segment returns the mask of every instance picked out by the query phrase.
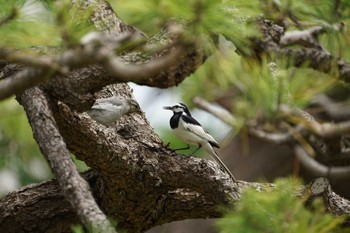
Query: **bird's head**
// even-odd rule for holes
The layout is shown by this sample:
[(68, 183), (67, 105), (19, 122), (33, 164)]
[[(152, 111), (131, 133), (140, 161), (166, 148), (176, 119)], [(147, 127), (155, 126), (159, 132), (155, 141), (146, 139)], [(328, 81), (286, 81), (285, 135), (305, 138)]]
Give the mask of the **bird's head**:
[(168, 110), (169, 110), (173, 111), (174, 115), (176, 113), (184, 113), (189, 116), (191, 116), (191, 115), (186, 105), (182, 103), (178, 103), (172, 106), (164, 106), (163, 109)]
[(139, 105), (136, 100), (129, 98), (127, 100), (130, 107), (129, 113), (130, 111), (130, 113), (135, 112), (140, 114), (141, 113), (142, 113), (141, 109)]

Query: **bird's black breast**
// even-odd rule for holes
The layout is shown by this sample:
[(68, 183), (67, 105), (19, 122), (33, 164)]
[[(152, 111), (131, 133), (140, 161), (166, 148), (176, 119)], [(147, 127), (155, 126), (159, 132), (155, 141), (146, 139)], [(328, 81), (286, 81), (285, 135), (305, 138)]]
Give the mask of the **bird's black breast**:
[(174, 114), (170, 119), (170, 125), (172, 129), (174, 129), (178, 127), (180, 118), (182, 114), (183, 113), (174, 113)]

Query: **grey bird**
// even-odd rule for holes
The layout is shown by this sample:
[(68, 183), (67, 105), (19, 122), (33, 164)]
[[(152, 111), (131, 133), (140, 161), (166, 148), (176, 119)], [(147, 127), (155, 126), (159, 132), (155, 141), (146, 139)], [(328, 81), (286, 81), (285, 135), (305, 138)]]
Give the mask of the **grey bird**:
[(173, 115), (170, 119), (170, 125), (175, 135), (186, 143), (187, 143), (187, 147), (174, 150), (190, 149), (189, 145), (194, 145), (198, 147), (191, 155), (198, 151), (201, 147), (202, 148), (211, 155), (220, 166), (229, 174), (232, 179), (236, 182), (236, 179), (219, 157), (215, 151), (213, 147), (219, 148), (218, 142), (203, 128), (199, 122), (192, 117), (186, 105), (182, 103), (179, 103), (173, 106), (166, 106), (162, 108), (164, 109), (173, 111)]
[(88, 115), (96, 121), (105, 125), (110, 125), (121, 118), (123, 115), (135, 112), (138, 113), (142, 113), (138, 104), (134, 99), (128, 98), (122, 99), (118, 97), (111, 97), (107, 98), (97, 99), (89, 111), (87, 111)]

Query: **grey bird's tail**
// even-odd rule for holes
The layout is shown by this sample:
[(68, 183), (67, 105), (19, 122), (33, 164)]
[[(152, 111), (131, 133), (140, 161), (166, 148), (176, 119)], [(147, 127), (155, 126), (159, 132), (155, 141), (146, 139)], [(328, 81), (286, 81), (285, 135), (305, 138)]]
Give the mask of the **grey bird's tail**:
[(237, 182), (236, 178), (235, 178), (231, 172), (219, 157), (213, 148), (208, 144), (208, 145), (203, 147), (203, 149), (207, 151), (221, 167), (228, 173), (234, 182)]

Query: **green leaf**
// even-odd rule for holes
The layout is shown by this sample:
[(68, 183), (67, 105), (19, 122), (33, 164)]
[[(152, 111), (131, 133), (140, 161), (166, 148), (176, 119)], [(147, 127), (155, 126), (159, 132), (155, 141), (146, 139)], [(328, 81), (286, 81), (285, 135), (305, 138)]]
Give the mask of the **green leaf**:
[(221, 233), (229, 233), (233, 232), (238, 233), (259, 233), (264, 232), (268, 233), (295, 232), (321, 233), (333, 232), (340, 228), (340, 224), (346, 219), (343, 217), (336, 217), (326, 212), (322, 200), (316, 199), (312, 205), (312, 210), (305, 208), (305, 204), (302, 199), (296, 197), (295, 192), (298, 188), (298, 183), (294, 181), (286, 179), (280, 179), (276, 181), (276, 190), (269, 192), (259, 192), (255, 190), (247, 190), (243, 193), (242, 197), (233, 211), (229, 210), (222, 219), (217, 221), (217, 225)]

